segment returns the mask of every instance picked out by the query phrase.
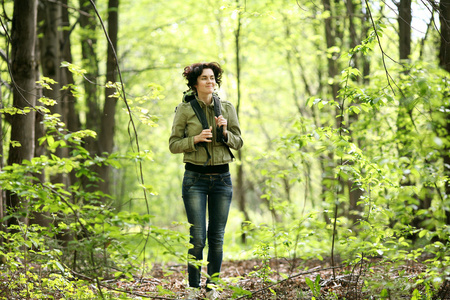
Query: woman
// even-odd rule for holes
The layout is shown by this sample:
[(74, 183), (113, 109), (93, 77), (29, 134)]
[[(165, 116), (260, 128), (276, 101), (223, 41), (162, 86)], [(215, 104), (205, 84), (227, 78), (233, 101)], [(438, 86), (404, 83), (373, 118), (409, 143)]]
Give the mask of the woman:
[[(243, 144), (238, 119), (235, 109), (231, 103), (226, 101), (219, 101), (215, 91), (216, 85), (220, 87), (221, 78), (223, 71), (218, 63), (213, 62), (209, 63), (196, 63), (184, 68), (183, 76), (187, 79), (188, 92), (184, 95), (182, 103), (178, 105), (173, 122), (172, 131), (169, 141), (169, 148), (172, 153), (184, 153), (185, 170), (182, 187), (182, 195), (188, 220), (191, 225), (190, 230), (192, 248), (188, 250), (188, 254), (198, 260), (202, 260), (206, 240), (208, 236), (207, 290), (211, 291), (208, 283), (214, 283), (214, 279), (219, 276), (222, 262), (224, 233), (232, 197), (232, 184), (229, 169), (229, 164), (234, 158), (229, 148), (237, 150), (241, 148)], [(200, 289), (201, 269), (197, 264), (188, 264), (189, 287)], [(196, 101), (205, 115), (210, 128), (204, 129), (193, 107), (192, 101)], [(216, 116), (214, 112), (214, 105), (220, 105), (222, 115)], [(208, 228), (206, 224), (206, 210), (208, 210)]]

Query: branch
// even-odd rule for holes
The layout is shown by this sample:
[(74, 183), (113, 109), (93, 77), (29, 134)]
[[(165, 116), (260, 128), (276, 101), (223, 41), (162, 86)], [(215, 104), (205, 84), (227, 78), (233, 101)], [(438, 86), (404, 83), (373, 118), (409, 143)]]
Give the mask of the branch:
[(369, 1), (365, 1), (367, 10), (375, 33), (377, 38), (378, 44), (382, 54), (382, 60), (388, 82), (388, 84), (395, 96), (395, 92), (391, 84), (391, 80), (400, 91), (400, 89), (398, 86), (395, 82), (391, 75), (390, 75), (386, 65), (385, 57), (387, 57), (392, 61), (401, 65), (404, 65), (399, 62), (398, 62), (385, 53), (385, 52), (381, 44), (381, 41), (374, 21), (372, 15), (368, 2)]

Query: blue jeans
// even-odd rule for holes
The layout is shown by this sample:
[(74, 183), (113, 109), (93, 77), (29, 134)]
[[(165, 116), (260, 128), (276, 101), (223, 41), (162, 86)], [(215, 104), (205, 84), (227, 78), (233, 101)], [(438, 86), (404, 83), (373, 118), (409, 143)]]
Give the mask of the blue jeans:
[[(215, 175), (208, 175), (186, 170), (183, 179), (182, 194), (188, 220), (191, 225), (190, 230), (190, 242), (194, 247), (188, 250), (188, 254), (193, 256), (197, 260), (202, 260), (206, 239), (208, 236), (208, 255), (207, 259), (208, 263), (207, 268), (208, 279), (207, 283), (211, 282), (211, 278), (219, 275), (221, 269), (223, 254), (223, 246), (224, 234), (233, 192), (232, 187), (231, 177), (229, 172)], [(188, 263), (189, 287), (200, 287), (201, 268)], [(208, 228), (206, 225), (206, 209), (208, 209)]]

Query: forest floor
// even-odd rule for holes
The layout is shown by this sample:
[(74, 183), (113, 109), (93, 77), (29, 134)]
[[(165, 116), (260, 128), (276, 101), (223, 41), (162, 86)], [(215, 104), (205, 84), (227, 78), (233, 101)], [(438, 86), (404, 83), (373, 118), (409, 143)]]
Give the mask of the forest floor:
[[(358, 299), (450, 299), (450, 285), (447, 281), (436, 289), (425, 283), (417, 283), (418, 277), (426, 269), (422, 263), (409, 261), (395, 264), (379, 259), (364, 260), (351, 267), (347, 266), (331, 267), (331, 262), (326, 260), (296, 261), (279, 259), (264, 263), (258, 260), (236, 261), (225, 261), (223, 265), (221, 277), (223, 281), (220, 290), (220, 299), (333, 299), (345, 299), (349, 300)], [(177, 265), (155, 265), (150, 275), (133, 282), (116, 282), (112, 284), (118, 288), (129, 290), (131, 298), (138, 299), (150, 298), (155, 299), (184, 299), (187, 292), (186, 283), (185, 266)], [(203, 299), (206, 292), (204, 288), (199, 299)]]
[[(410, 299), (445, 300), (450, 299), (450, 281), (434, 282), (423, 276), (426, 269), (425, 263), (408, 261), (394, 263), (378, 258), (360, 260), (352, 266), (342, 265), (332, 268), (330, 260), (297, 260), (281, 259), (266, 261), (256, 260), (234, 261), (225, 261), (222, 268), (221, 281), (217, 288), (220, 294), (219, 299), (258, 299), (262, 300), (275, 299), (321, 300), (336, 299), (342, 300), (385, 299), (393, 300), (402, 299)], [(107, 299), (184, 299), (188, 292), (186, 280), (186, 266), (171, 264), (153, 264), (150, 274), (139, 274), (131, 279), (112, 279), (100, 281), (74, 273), (74, 278), (80, 278), (86, 287), (96, 293), (99, 284), (105, 293)], [(17, 285), (13, 288), (10, 280), (20, 281), (19, 278), (26, 278), (24, 270), (17, 270), (11, 278), (0, 276), (5, 280), (0, 280), (0, 299), (82, 299), (64, 296), (63, 291), (58, 289), (37, 298), (28, 296), (24, 298), (20, 296), (21, 289), (30, 288), (30, 281)], [(206, 292), (203, 288), (198, 299), (204, 299)], [(39, 274), (39, 281), (43, 281), (43, 274)], [(105, 299), (100, 294), (95, 299)], [(203, 285), (205, 280), (203, 275)]]

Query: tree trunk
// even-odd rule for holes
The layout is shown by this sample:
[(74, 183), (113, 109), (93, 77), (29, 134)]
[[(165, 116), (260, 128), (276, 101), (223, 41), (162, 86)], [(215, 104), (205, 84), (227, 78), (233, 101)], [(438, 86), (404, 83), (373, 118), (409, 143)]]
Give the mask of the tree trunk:
[[(335, 14), (332, 9), (330, 0), (321, 0), (325, 11), (329, 11), (329, 17), (324, 20), (325, 28), (325, 33), (327, 52), (335, 46), (336, 46), (336, 37), (341, 35), (340, 34), (337, 23), (333, 21)], [(334, 195), (333, 220), (333, 228), (331, 250), (331, 263), (334, 268), (335, 264), (334, 257), (335, 242), (337, 234), (337, 224), (338, 210), (341, 205), (338, 199), (338, 194), (343, 192), (344, 183), (341, 178), (338, 182), (331, 182), (330, 186)], [(338, 74), (338, 62), (337, 64), (338, 53), (332, 52), (327, 54), (328, 68), (328, 78), (333, 81), (330, 85), (331, 91), (331, 99), (337, 102), (338, 98), (339, 85), (336, 81), (336, 77)], [(322, 184), (323, 195), (331, 192), (326, 188), (328, 178), (334, 178), (334, 169), (336, 165), (334, 155), (334, 153), (330, 151), (325, 158), (324, 156)], [(338, 106), (334, 114), (340, 117), (335, 118), (335, 124), (329, 124), (338, 127), (343, 125), (343, 115)], [(335, 0), (335, 1), (335, 8), (340, 4)], [(333, 278), (335, 278), (335, 272), (333, 268)]]
[[(89, 1), (85, 0), (80, 0), (80, 14), (79, 18), (80, 26), (83, 29), (81, 38), (82, 68), (86, 70), (84, 85), (85, 91), (85, 98), (87, 109), (85, 127), (96, 132), (98, 135), (100, 132), (100, 106), (98, 102), (97, 80), (99, 76), (98, 61), (96, 53), (97, 42), (95, 30), (96, 28), (96, 16), (93, 8)], [(97, 142), (92, 138), (85, 138), (86, 148), (92, 156), (99, 152)]]
[[(34, 157), (39, 157), (46, 154), (46, 144), (39, 144), (39, 139), (45, 135), (45, 131), (44, 127), (42, 123), (43, 119), (43, 114), (36, 112), (35, 121), (35, 142)], [(45, 213), (39, 213), (34, 210), (29, 213), (31, 214), (29, 223), (36, 224), (44, 227), (48, 227), (49, 223)], [(40, 68), (41, 54), (42, 50), (40, 48), (41, 43), (37, 37), (35, 48), (35, 60), (36, 62), (35, 67), (36, 81), (39, 81), (41, 77), (40, 74)], [(45, 182), (46, 175), (45, 170), (41, 170), (41, 172), (37, 173), (33, 173), (32, 176), (37, 179), (36, 182)], [(38, 86), (36, 90), (36, 99), (40, 99), (43, 95), (42, 87)], [(41, 22), (40, 17), (41, 14), (39, 9), (41, 5), (38, 2), (37, 23), (38, 24)], [(38, 106), (45, 106), (37, 100), (36, 100)], [(38, 36), (42, 33), (38, 28)]]
[[(413, 165), (415, 158), (413, 157), (414, 147), (413, 135), (414, 129), (412, 114), (413, 107), (409, 104), (407, 98), (401, 97), (399, 104), (399, 108), (397, 122), (397, 132), (399, 144), (398, 147), (398, 151), (399, 157), (408, 157)], [(411, 54), (411, 23), (412, 19), (411, 0), (402, 0), (398, 3), (399, 17), (398, 15), (399, 37), (399, 59), (404, 62), (408, 62)], [(421, 196), (415, 193), (414, 197), (418, 204), (417, 206), (417, 210), (426, 210), (430, 208), (431, 204), (431, 199), (430, 195), (432, 194), (431, 188), (424, 188), (423, 195)], [(414, 216), (411, 222), (411, 225), (416, 228), (423, 228), (423, 221), (425, 220), (423, 216)], [(400, 184), (404, 186), (414, 186), (416, 181), (415, 179), (407, 175), (403, 181)], [(417, 240), (417, 234), (414, 234), (410, 237), (414, 240)], [(412, 165), (405, 165), (404, 168), (409, 169)]]
[[(362, 57), (363, 69), (362, 74), (363, 72), (363, 76), (362, 76), (364, 84), (369, 85), (370, 81), (370, 58), (367, 54)], [(362, 29), (361, 40), (366, 39), (370, 28), (370, 25), (368, 25), (369, 15), (368, 17), (368, 12), (364, 10), (365, 11), (361, 11), (362, 15), (362, 20), (361, 25)]]
[(400, 0), (398, 6), (399, 16), (398, 14), (399, 37), (399, 48), (400, 60), (407, 60), (411, 54), (411, 23), (412, 19), (411, 8), (411, 0)]
[[(13, 107), (20, 109), (27, 107), (34, 107), (36, 102), (35, 48), (36, 38), (37, 0), (14, 0), (14, 7), (11, 34), (11, 75), (14, 79), (13, 92)], [(8, 165), (16, 164), (21, 164), (23, 160), (31, 160), (34, 154), (35, 144), (35, 113), (32, 109), (29, 113), (23, 114), (16, 114), (11, 116), (11, 141), (16, 141), (20, 143), (21, 147), (16, 147), (11, 143), (9, 150)], [(21, 206), (25, 205), (18, 196), (12, 192), (7, 192), (7, 205), (8, 209), (15, 211), (19, 210)], [(15, 218), (11, 218), (9, 224), (17, 224), (18, 220)]]
[[(325, 34), (327, 50), (331, 48), (336, 45), (336, 31), (332, 21), (333, 19), (333, 14), (331, 8), (330, 0), (321, 0), (325, 11), (329, 11), (331, 16), (324, 20), (325, 28)], [(328, 56), (328, 77), (334, 80), (338, 72), (338, 68), (336, 59), (337, 59), (335, 53)], [(333, 81), (331, 85), (331, 89), (332, 95), (333, 100), (337, 100), (339, 85)]]
[[(239, 11), (237, 21), (237, 26), (235, 32), (235, 44), (236, 66), (237, 97), (236, 111), (239, 118), (239, 114), (241, 102), (241, 78), (240, 49), (240, 41), (241, 19), (241, 9), (240, 5), (239, 0), (236, 0), (236, 6)], [(238, 149), (238, 157), (239, 163), (237, 166), (237, 187), (238, 205), (240, 210), (244, 215), (244, 220), (241, 225), (243, 226), (250, 221), (250, 218), (246, 208), (246, 197), (244, 187), (244, 173), (242, 155), (242, 149)], [(246, 235), (242, 233), (241, 239), (244, 244), (246, 241)]]
[[(52, 89), (42, 89), (42, 95), (58, 102), (54, 105), (49, 107), (51, 113), (60, 115), (61, 121), (66, 122), (63, 113), (63, 103), (60, 98), (60, 77), (60, 48), (61, 36), (60, 32), (61, 26), (60, 22), (61, 18), (61, 6), (57, 3), (49, 1), (41, 0), (38, 11), (38, 18), (40, 26), (40, 36), (39, 40), (40, 58), (42, 73), (43, 76), (53, 79), (55, 83), (50, 85)], [(63, 174), (59, 174), (50, 179), (55, 183), (64, 183), (68, 185)], [(67, 149), (57, 148), (55, 154), (59, 157), (67, 157), (68, 155)], [(42, 125), (40, 123), (36, 125), (41, 127), (38, 135), (36, 130), (36, 141), (44, 134)], [(42, 149), (39, 154), (44, 154), (44, 150)]]
[[(363, 210), (363, 206), (358, 203), (363, 195), (363, 191), (355, 186), (354, 178), (350, 178), (347, 180), (347, 184), (349, 199), (349, 204), (348, 208), (347, 217), (351, 220), (352, 224), (357, 223)], [(355, 16), (356, 6), (353, 2), (353, 0), (346, 0), (346, 6), (347, 14), (349, 21), (350, 43), (350, 47), (353, 48), (357, 46), (358, 42), (357, 33), (356, 34)], [(348, 125), (358, 122), (358, 114), (350, 113), (348, 117)], [(352, 58), (352, 67), (358, 68), (360, 56), (356, 54)], [(354, 141), (352, 137), (352, 141), (357, 144), (361, 147), (359, 140)], [(352, 136), (352, 133), (351, 129), (347, 129), (349, 130), (349, 135)], [(352, 165), (353, 161), (348, 164)]]
[[(63, 110), (63, 114), (65, 117), (66, 125), (69, 132), (75, 132), (80, 130), (81, 126), (78, 112), (76, 108), (76, 99), (73, 95), (70, 89), (67, 89), (61, 92), (61, 102), (64, 103)], [(71, 42), (70, 38), (71, 30), (69, 32), (70, 24), (68, 7), (68, 0), (62, 0), (61, 16), (62, 20), (61, 23), (62, 27), (67, 29), (62, 30), (62, 39), (60, 55), (61, 55), (60, 61), (72, 62)], [(62, 68), (60, 71), (60, 86), (68, 86), (75, 85), (73, 75), (68, 68)], [(69, 180), (71, 184), (75, 183), (78, 179), (74, 170), (69, 175)]]
[[(75, 106), (76, 102), (76, 99), (70, 91), (71, 90), (66, 90), (61, 93), (61, 100), (64, 105), (64, 113), (67, 128), (70, 132), (74, 132), (80, 130), (81, 126), (79, 117), (78, 112)], [(70, 38), (71, 31), (64, 29), (62, 35), (62, 40), (61, 49), (60, 53), (61, 57), (60, 61), (72, 62), (71, 41)], [(74, 85), (75, 83), (72, 73), (66, 68), (60, 69), (61, 75), (61, 81), (60, 85), (63, 86)], [(62, 20), (61, 24), (63, 28), (69, 28), (70, 24), (68, 8), (68, 0), (62, 0), (62, 10), (61, 12)]]
[[(5, 216), (5, 198), (4, 196), (5, 194), (3, 189), (0, 189), (0, 219), (4, 220), (3, 219)], [(3, 139), (0, 139), (0, 172), (3, 172), (4, 162), (4, 153), (3, 148), (4, 146)], [(0, 221), (0, 231), (6, 231), (6, 222), (2, 221), (1, 223)], [(3, 96), (1, 88), (0, 91), (0, 110), (3, 109)], [(0, 132), (3, 133), (3, 119), (1, 115), (0, 116)], [(3, 244), (3, 236), (1, 236), (0, 239), (0, 246), (4, 245)], [(1, 80), (1, 74), (0, 76), (0, 82)]]
[[(61, 4), (50, 1), (41, 0), (39, 7), (38, 14), (41, 34), (39, 40), (40, 55), (42, 71), (43, 76), (50, 78), (56, 81), (56, 84), (51, 85), (52, 89), (43, 89), (43, 95), (58, 102), (56, 105), (49, 107), (52, 113), (62, 114), (62, 104), (60, 100), (60, 87), (59, 83), (60, 77), (60, 33), (61, 28), (60, 24), (61, 16)], [(63, 117), (62, 119), (63, 123), (65, 121)]]
[[(450, 73), (450, 0), (441, 0), (439, 5), (441, 32), (441, 37), (439, 57), (439, 65), (445, 70)], [(450, 96), (448, 93), (443, 100), (445, 109), (442, 111), (447, 111), (444, 116), (446, 133), (447, 134), (441, 138), (448, 140), (444, 144), (445, 146), (443, 150), (444, 176), (450, 177), (450, 145), (449, 141), (450, 131), (450, 115), (448, 112), (450, 109)], [(447, 208), (445, 212), (447, 225), (450, 225), (450, 209), (448, 211), (450, 195), (450, 184), (448, 181), (445, 186), (446, 201), (443, 205), (444, 208)]]
[[(105, 102), (103, 112), (101, 119), (101, 129), (99, 139), (99, 156), (106, 152), (110, 155), (113, 151), (114, 143), (115, 121), (117, 98), (115, 97), (111, 97), (115, 92), (115, 88), (105, 88)], [(108, 34), (111, 43), (108, 43), (106, 72), (106, 81), (109, 82), (115, 83), (117, 79), (116, 72), (117, 61), (116, 61), (118, 30), (118, 12), (119, 0), (109, 0), (108, 5)], [(106, 194), (110, 194), (110, 183), (111, 179), (110, 172), (111, 167), (103, 165), (99, 171), (99, 175), (103, 180), (100, 184), (100, 190)]]

